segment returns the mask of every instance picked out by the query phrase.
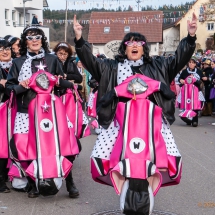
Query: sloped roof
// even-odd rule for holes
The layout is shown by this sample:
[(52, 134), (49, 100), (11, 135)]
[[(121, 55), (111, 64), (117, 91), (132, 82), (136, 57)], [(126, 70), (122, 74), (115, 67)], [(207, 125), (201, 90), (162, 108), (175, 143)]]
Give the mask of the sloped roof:
[(163, 24), (163, 30), (164, 30), (174, 27), (175, 25), (178, 21), (178, 20), (175, 22)]
[[(162, 25), (163, 11), (147, 11), (135, 12), (92, 12), (91, 15), (89, 29), (88, 42), (96, 44), (100, 43), (103, 44), (113, 40), (122, 40), (125, 34), (124, 29), (125, 26), (130, 26), (130, 32), (138, 32), (146, 36), (148, 42), (162, 42)], [(104, 27), (110, 27), (110, 33), (104, 33)], [(131, 22), (122, 22), (122, 20), (131, 20), (131, 19), (135, 21)], [(109, 21), (111, 20), (121, 20), (121, 22)], [(138, 22), (134, 20), (138, 20)]]

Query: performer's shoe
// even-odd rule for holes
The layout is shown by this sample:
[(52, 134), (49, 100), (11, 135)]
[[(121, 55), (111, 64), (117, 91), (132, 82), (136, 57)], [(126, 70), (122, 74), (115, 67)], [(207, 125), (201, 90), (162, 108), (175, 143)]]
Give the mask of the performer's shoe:
[(124, 214), (129, 215), (150, 215), (152, 212), (154, 204), (154, 198), (152, 190), (147, 180), (139, 179), (134, 179), (130, 178), (125, 181), (123, 185), (122, 190), (120, 197), (120, 207)]
[(197, 122), (193, 122), (192, 125), (193, 127), (197, 127), (198, 125), (198, 123)]
[(39, 193), (36, 187), (37, 186), (33, 186), (32, 188), (28, 193), (28, 197), (31, 198), (35, 198), (39, 196)]
[(31, 198), (35, 198), (39, 196), (39, 192), (36, 186), (36, 184), (34, 180), (32, 178), (28, 177), (27, 176), (28, 182), (31, 188), (29, 189), (30, 191), (28, 193), (28, 197)]
[(79, 192), (74, 183), (72, 176), (72, 172), (70, 172), (66, 179), (66, 184), (67, 190), (69, 193), (69, 197), (72, 198), (77, 198), (79, 196)]
[(189, 122), (185, 123), (188, 125), (191, 125), (191, 122), (187, 123)]
[(69, 192), (69, 197), (72, 198), (77, 198), (79, 196), (79, 192), (74, 183), (73, 184), (66, 182), (67, 191)]
[(0, 177), (0, 193), (9, 193), (10, 191), (10, 190), (7, 186), (5, 182), (5, 181), (4, 177)]

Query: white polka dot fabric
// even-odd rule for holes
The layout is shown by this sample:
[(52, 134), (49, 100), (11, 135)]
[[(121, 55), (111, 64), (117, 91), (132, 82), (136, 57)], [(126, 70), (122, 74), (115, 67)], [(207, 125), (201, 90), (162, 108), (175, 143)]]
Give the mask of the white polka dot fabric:
[(27, 113), (23, 113), (17, 112), (16, 115), (15, 121), (14, 134), (19, 133), (19, 134), (22, 133), (28, 133), (29, 129), (29, 117)]
[(117, 81), (118, 85), (122, 83), (125, 79), (133, 75), (133, 73), (131, 67), (132, 66), (139, 66), (143, 64), (143, 59), (142, 59), (135, 61), (130, 61), (126, 59), (125, 58), (124, 63), (120, 63), (118, 64), (118, 68)]
[(10, 68), (12, 65), (12, 60), (11, 60), (7, 62), (4, 62), (0, 61), (0, 67), (4, 69)]
[(161, 132), (166, 145), (167, 153), (168, 155), (175, 156), (181, 156), (176, 145), (173, 135), (169, 127), (168, 128), (168, 124), (162, 120), (162, 125)]
[(101, 128), (101, 132), (98, 136), (92, 152), (91, 157), (97, 157), (103, 159), (109, 160), (110, 159), (110, 155), (114, 146), (116, 139), (117, 139), (120, 127), (117, 121), (113, 121), (110, 125), (108, 129)]
[(86, 115), (82, 110), (83, 116), (83, 124), (85, 124), (85, 125), (89, 123), (89, 121), (86, 116)]
[(93, 107), (93, 101), (95, 96), (94, 93), (90, 92), (92, 93), (89, 94), (88, 105), (86, 105), (92, 109)]
[(41, 53), (32, 57), (27, 51), (27, 58), (23, 64), (21, 68), (21, 70), (19, 74), (18, 81), (20, 82), (24, 80), (29, 79), (32, 75), (32, 71), (31, 66), (32, 60), (36, 59), (40, 59), (44, 57), (45, 56), (45, 52), (43, 48), (42, 47), (40, 51)]

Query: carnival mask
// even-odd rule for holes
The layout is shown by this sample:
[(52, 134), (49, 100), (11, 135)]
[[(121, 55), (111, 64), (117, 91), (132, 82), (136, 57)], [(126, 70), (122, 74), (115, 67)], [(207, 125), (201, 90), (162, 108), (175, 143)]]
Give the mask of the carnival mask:
[(36, 79), (36, 85), (40, 88), (44, 90), (47, 90), (49, 87), (49, 83), (50, 85), (49, 80), (46, 74), (44, 73), (42, 73), (38, 75)]
[(130, 92), (132, 94), (140, 94), (144, 92), (148, 89), (148, 86), (142, 79), (138, 78), (134, 78), (134, 79), (129, 82), (131, 83), (129, 83), (127, 88), (128, 92)]

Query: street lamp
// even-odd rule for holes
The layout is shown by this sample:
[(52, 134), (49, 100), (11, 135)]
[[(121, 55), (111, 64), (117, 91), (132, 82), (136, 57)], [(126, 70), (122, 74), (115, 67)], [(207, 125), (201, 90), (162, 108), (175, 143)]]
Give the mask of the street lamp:
[(23, 0), (23, 4), (24, 14), (24, 29), (26, 25), (26, 20), (25, 7), (25, 2), (29, 1), (33, 1), (31, 0)]

